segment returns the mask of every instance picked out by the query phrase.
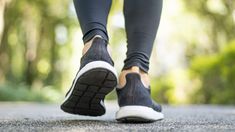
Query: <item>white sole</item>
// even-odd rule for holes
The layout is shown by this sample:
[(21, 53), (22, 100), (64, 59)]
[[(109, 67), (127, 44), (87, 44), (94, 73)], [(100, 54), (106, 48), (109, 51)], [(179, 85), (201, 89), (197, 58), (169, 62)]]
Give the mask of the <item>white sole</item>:
[(120, 121), (124, 121), (130, 119), (132, 121), (155, 121), (160, 120), (164, 118), (164, 115), (160, 112), (158, 112), (154, 110), (151, 108), (144, 106), (123, 106), (125, 107), (120, 107), (119, 111), (116, 114), (116, 120)]
[[(102, 68), (106, 69), (110, 71), (115, 75), (116, 79), (118, 78), (117, 75), (117, 73), (114, 67), (108, 63), (103, 61), (94, 61), (92, 62), (91, 62), (85, 65), (77, 74), (74, 81), (75, 82), (77, 82), (78, 78), (88, 71), (96, 68)], [(71, 95), (74, 89), (75, 85), (75, 83), (73, 83), (72, 87), (70, 91), (64, 100), (62, 104), (68, 100), (68, 99)]]

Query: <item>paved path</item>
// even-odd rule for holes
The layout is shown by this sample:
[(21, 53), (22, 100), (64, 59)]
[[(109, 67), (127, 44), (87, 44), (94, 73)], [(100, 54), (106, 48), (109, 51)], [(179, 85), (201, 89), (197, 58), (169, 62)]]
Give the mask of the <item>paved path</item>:
[(229, 106), (221, 107), (223, 106), (207, 106), (203, 105), (179, 106), (164, 106), (165, 119), (154, 123), (146, 124), (124, 124), (116, 122), (114, 118), (115, 112), (118, 108), (116, 102), (106, 102), (106, 106), (108, 107), (107, 112), (104, 116), (98, 117), (89, 117), (79, 116), (67, 114), (63, 112), (59, 109), (59, 105), (46, 104), (24, 103), (0, 103), (0, 131), (64, 131), (103, 131), (161, 131), (202, 131), (235, 131), (235, 107)]

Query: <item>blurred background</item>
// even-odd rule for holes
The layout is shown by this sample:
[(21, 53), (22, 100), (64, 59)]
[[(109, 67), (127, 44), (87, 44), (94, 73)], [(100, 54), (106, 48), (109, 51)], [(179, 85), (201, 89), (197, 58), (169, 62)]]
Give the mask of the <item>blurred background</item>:
[[(235, 0), (164, 0), (164, 3), (160, 25), (151, 58), (151, 63), (149, 72), (151, 79), (152, 97), (158, 102), (168, 104), (235, 104)], [(61, 102), (66, 92), (70, 87), (73, 79), (78, 69), (83, 46), (82, 39), (82, 35), (73, 4), (72, 0), (0, 0), (0, 101), (26, 101), (49, 102)], [(123, 65), (126, 51), (126, 43), (123, 13), (122, 14), (123, 0), (114, 0), (109, 17), (108, 28), (112, 50), (112, 56), (115, 62), (115, 66), (119, 73)], [(114, 90), (106, 99), (116, 99), (116, 95)]]

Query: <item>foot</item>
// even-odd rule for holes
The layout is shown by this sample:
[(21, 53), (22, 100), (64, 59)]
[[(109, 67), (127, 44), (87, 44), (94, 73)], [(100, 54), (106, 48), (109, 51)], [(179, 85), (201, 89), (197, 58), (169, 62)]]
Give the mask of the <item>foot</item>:
[[(126, 75), (124, 80), (120, 75), (119, 81), (121, 82), (121, 81), (125, 80), (125, 84), (122, 84), (118, 86), (116, 90), (117, 92), (118, 99), (118, 103), (120, 107), (119, 111), (116, 114), (116, 120), (122, 122), (151, 122), (163, 119), (164, 115), (160, 112), (162, 111), (161, 105), (160, 105), (156, 103), (151, 99), (150, 92), (150, 86), (146, 82), (148, 81), (144, 81), (143, 76), (143, 74), (141, 77), (141, 73), (140, 73), (138, 68), (130, 68), (128, 72), (122, 73)], [(147, 84), (144, 85), (143, 81), (144, 82)], [(148, 87), (144, 86), (148, 85)]]
[(80, 67), (78, 72), (74, 80), (70, 89), (67, 93), (65, 99), (62, 104), (61, 107), (62, 110), (68, 113), (75, 114), (93, 116), (102, 116), (105, 112), (104, 99), (107, 94), (112, 91), (117, 84), (117, 74), (114, 68), (114, 64), (109, 54), (107, 47), (107, 41), (99, 37), (94, 37), (89, 45), (85, 45), (83, 51), (83, 55), (80, 62)]

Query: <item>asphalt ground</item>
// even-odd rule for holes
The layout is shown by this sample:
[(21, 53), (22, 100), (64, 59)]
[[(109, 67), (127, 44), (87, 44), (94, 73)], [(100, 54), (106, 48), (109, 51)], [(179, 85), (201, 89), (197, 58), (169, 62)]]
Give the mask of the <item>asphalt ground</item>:
[(24, 103), (0, 102), (0, 131), (25, 131), (23, 132), (32, 131), (73, 131), (77, 132), (90, 131), (130, 131), (189, 131), (199, 131), (197, 132), (206, 131), (235, 131), (235, 106), (225, 106), (203, 105), (195, 105), (175, 106), (163, 105), (163, 112), (165, 116), (163, 120), (152, 123), (126, 124), (117, 122), (115, 119), (115, 113), (118, 109), (116, 101), (108, 101), (110, 102), (105, 102), (107, 110), (106, 114), (102, 116), (98, 117), (93, 117), (73, 115), (65, 113), (59, 108), (59, 104), (51, 104), (29, 103)]

